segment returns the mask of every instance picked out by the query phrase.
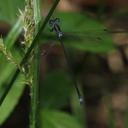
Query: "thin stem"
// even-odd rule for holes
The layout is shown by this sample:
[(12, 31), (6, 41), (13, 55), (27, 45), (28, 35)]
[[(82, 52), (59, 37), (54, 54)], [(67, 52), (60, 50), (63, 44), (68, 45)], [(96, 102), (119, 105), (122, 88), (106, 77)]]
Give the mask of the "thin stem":
[[(35, 36), (34, 40), (33, 40), (31, 45), (29, 49), (28, 48), (27, 52), (23, 58), (20, 64), (21, 66), (26, 62), (29, 57), (30, 54), (33, 49), (37, 44), (37, 39), (38, 41), (39, 37), (43, 31), (46, 25), (53, 13), (60, 0), (56, 0), (53, 5), (45, 19), (43, 23), (43, 21), (42, 19), (39, 23), (40, 27), (38, 32)], [(12, 78), (12, 79), (8, 85), (6, 86), (4, 91), (2, 92), (4, 93), (0, 93), (0, 106), (11, 88), (13, 84), (18, 76), (20, 72), (21, 71), (17, 68)]]
[[(38, 113), (39, 109), (39, 41), (37, 41), (38, 43), (34, 49), (34, 54), (33, 63), (34, 65), (32, 69), (33, 71), (33, 79), (32, 84), (30, 89), (31, 103), (30, 109), (31, 107), (30, 116), (30, 128), (35, 128), (39, 127), (39, 111)], [(39, 7), (40, 3), (39, 5), (40, 1), (39, 3), (40, 0), (33, 0), (34, 17), (35, 25), (35, 32), (37, 32), (39, 28), (38, 23), (40, 19), (40, 5)]]
[(34, 12), (34, 22), (35, 20), (36, 30), (34, 31), (38, 32), (39, 27), (38, 22), (39, 22), (41, 18), (40, 13), (40, 0), (33, 0)]

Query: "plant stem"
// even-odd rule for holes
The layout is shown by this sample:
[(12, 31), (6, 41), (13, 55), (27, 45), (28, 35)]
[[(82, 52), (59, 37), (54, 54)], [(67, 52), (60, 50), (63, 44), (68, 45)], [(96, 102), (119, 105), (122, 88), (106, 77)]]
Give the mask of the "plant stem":
[[(46, 25), (53, 13), (60, 0), (56, 0), (53, 5), (45, 19), (43, 23), (43, 18), (39, 23), (40, 27), (38, 33), (36, 34), (34, 39), (33, 40), (31, 45), (27, 51), (20, 64), (22, 67), (23, 65), (27, 60), (28, 59), (30, 54), (33, 49), (37, 44), (37, 40), (38, 40), (40, 35), (43, 31)], [(13, 84), (17, 78), (20, 72), (21, 71), (17, 68), (12, 78), (12, 79), (8, 85), (6, 86), (4, 91), (2, 92), (4, 93), (0, 93), (0, 106), (7, 95)]]
[[(31, 87), (30, 85), (31, 89), (30, 87), (31, 104), (30, 109), (31, 109), (30, 114), (30, 128), (35, 128), (39, 127), (39, 55), (40, 57), (39, 52), (39, 43), (35, 46), (34, 51), (34, 55), (33, 62), (34, 66), (32, 66), (33, 68), (32, 67), (33, 75), (32, 73), (33, 79)], [(33, 3), (34, 18), (35, 26), (35, 33), (37, 33), (39, 28), (38, 22), (40, 21), (40, 5), (39, 7), (40, 3), (39, 5), (40, 1), (39, 3), (40, 0), (34, 0), (32, 1)], [(38, 40), (37, 42), (39, 42)]]

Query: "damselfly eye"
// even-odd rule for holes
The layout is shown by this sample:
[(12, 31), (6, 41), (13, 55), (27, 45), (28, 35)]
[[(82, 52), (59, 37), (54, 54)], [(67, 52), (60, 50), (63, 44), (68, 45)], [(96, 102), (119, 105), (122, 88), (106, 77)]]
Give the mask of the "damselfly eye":
[(60, 23), (60, 19), (58, 18), (56, 18), (55, 21), (58, 25)]
[(53, 26), (54, 22), (55, 21), (51, 19), (50, 21), (49, 19), (49, 25), (52, 26)]

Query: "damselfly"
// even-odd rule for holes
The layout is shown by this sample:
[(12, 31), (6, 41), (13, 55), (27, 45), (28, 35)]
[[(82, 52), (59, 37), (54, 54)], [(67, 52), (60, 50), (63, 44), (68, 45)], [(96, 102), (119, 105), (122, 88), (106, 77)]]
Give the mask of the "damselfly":
[[(80, 48), (81, 45), (81, 49), (83, 48), (84, 50), (84, 43), (88, 43), (89, 44), (85, 44), (85, 49), (86, 49), (90, 50), (89, 49), (93, 51), (93, 47), (95, 52), (97, 48), (97, 51), (101, 50), (102, 52), (102, 48), (104, 50), (105, 48), (111, 49), (109, 48), (113, 46), (111, 40), (111, 39), (108, 35), (110, 32), (110, 31), (109, 31), (105, 29), (102, 29), (101, 32), (99, 28), (99, 31), (94, 31), (92, 28), (92, 30), (90, 29), (86, 34), (85, 36), (85, 33), (78, 32), (80, 33), (78, 34), (68, 33), (62, 32), (59, 24), (60, 23), (60, 19), (58, 18), (54, 18), (49, 21), (49, 25), (51, 29), (51, 31), (55, 33), (58, 41), (60, 42), (61, 46), (63, 49), (67, 62), (68, 66), (69, 66), (70, 72), (71, 73), (73, 82), (74, 82), (75, 88), (77, 92), (80, 103), (84, 100), (82, 98), (80, 92), (77, 85), (77, 82), (74, 75), (72, 71), (72, 66), (70, 60), (70, 59), (63, 43), (64, 41), (64, 43), (68, 41), (68, 42), (70, 41), (74, 43), (73, 45), (75, 45)], [(54, 44), (55, 43), (51, 44), (50, 48), (41, 54), (43, 55), (47, 55), (50, 50), (54, 45)], [(111, 31), (112, 32), (111, 33), (122, 32), (122, 30), (119, 30), (115, 31)], [(45, 36), (49, 36), (51, 38), (49, 39), (53, 39), (49, 35), (45, 35)], [(91, 34), (92, 32), (93, 31), (93, 34)], [(83, 45), (80, 44), (83, 43)], [(90, 39), (89, 37), (90, 35)], [(106, 48), (105, 46), (106, 44)], [(93, 35), (94, 34), (96, 35)], [(104, 42), (105, 41), (107, 42)], [(78, 43), (75, 43), (76, 42)]]
[(66, 50), (62, 40), (63, 33), (62, 32), (59, 25), (59, 19), (57, 18), (53, 19), (52, 18), (49, 22), (50, 28), (51, 26), (51, 31), (55, 32), (56, 35), (60, 43), (62, 48), (63, 48), (64, 54), (67, 61), (67, 63), (69, 67), (70, 72), (72, 77), (72, 80), (74, 84), (74, 86), (78, 95), (78, 97), (81, 104), (83, 101), (83, 99), (80, 93), (79, 89), (77, 85), (77, 82), (75, 78), (74, 74), (72, 70), (72, 65), (70, 61), (70, 58), (69, 58), (67, 50)]

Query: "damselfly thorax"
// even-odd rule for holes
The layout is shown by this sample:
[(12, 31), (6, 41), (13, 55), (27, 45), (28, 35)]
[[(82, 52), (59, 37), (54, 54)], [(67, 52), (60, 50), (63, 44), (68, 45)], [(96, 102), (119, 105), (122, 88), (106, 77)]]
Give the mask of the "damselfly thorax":
[(63, 35), (59, 25), (60, 21), (59, 18), (54, 18), (56, 19), (50, 19), (49, 22), (49, 26), (51, 27), (51, 31), (54, 31), (55, 32), (57, 37), (59, 38), (63, 37), (61, 36)]

